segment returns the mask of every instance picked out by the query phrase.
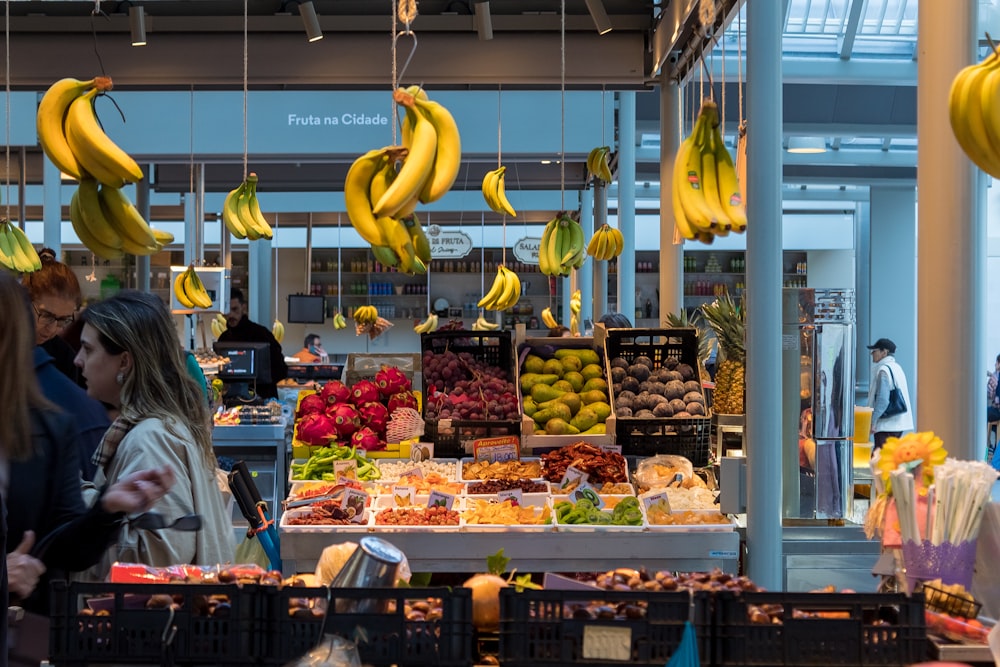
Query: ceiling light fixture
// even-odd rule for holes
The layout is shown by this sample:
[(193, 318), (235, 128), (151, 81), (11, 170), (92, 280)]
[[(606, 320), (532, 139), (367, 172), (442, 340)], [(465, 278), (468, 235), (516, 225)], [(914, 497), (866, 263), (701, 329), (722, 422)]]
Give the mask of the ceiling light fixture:
[(132, 5), (129, 8), (129, 15), (131, 38), (131, 46), (145, 46), (147, 43), (145, 25), (144, 6)]
[(299, 12), (303, 22), (307, 36), (308, 42), (315, 42), (320, 40), (324, 37), (313, 2), (311, 0), (307, 0), (298, 4)]
[(820, 137), (789, 137), (787, 152), (799, 154), (817, 154), (826, 152), (827, 150), (825, 139)]
[(493, 39), (493, 32), (490, 8), (488, 0), (474, 3), (474, 22), (478, 36), (480, 41), (488, 41)]
[(603, 4), (602, 0), (584, 0), (598, 32), (601, 35), (608, 33), (613, 29), (611, 22)]

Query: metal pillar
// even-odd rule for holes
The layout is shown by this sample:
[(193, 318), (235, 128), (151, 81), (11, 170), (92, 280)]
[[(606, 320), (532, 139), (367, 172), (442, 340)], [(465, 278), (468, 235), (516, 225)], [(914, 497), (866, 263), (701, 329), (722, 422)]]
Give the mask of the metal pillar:
[[(608, 275), (608, 262), (595, 262), (593, 272), (593, 289), (594, 301), (593, 306), (594, 322), (598, 321), (602, 316), (610, 310), (608, 295), (609, 284)], [(607, 222), (607, 185), (599, 179), (594, 179), (593, 198), (594, 224), (597, 228)], [(620, 299), (616, 297), (616, 303), (620, 303)]]
[[(576, 284), (581, 293), (581, 310), (579, 316), (579, 322), (581, 334), (585, 329), (585, 322), (593, 319), (593, 300), (594, 288), (593, 277), (594, 267), (603, 262), (596, 262), (590, 257), (578, 271)], [(581, 191), (581, 223), (584, 232), (585, 242), (589, 242), (597, 226), (594, 219), (593, 192), (590, 188)]]
[(619, 299), (618, 310), (634, 322), (636, 318), (636, 298), (635, 275), (636, 270), (635, 215), (635, 154), (636, 128), (635, 91), (620, 91), (619, 96), (619, 106), (618, 121), (619, 130), (618, 143), (618, 220), (625, 242), (624, 248), (618, 263)]
[(748, 150), (748, 218), (746, 263), (747, 301), (746, 437), (747, 447), (747, 572), (754, 581), (767, 589), (778, 590), (782, 585), (781, 459), (781, 392), (782, 184), (782, 38), (783, 16), (779, 2), (749, 2), (747, 6), (747, 116), (749, 120)]
[[(135, 205), (142, 218), (151, 223), (150, 216), (150, 194), (149, 175), (151, 171), (151, 165), (143, 165), (144, 178), (136, 184), (136, 196)], [(146, 255), (136, 257), (136, 289), (143, 292), (150, 292), (151, 268), (150, 256)]]
[(248, 315), (249, 319), (269, 328), (274, 318), (271, 312), (273, 301), (271, 290), (273, 282), (272, 241), (262, 238), (249, 244), (249, 292), (247, 296), (249, 310)]
[(672, 198), (672, 175), (675, 156), (680, 144), (680, 131), (682, 120), (680, 101), (681, 97), (678, 83), (670, 78), (670, 73), (665, 66), (660, 78), (660, 133), (661, 137), (660, 152), (660, 211), (659, 294), (659, 317), (661, 326), (666, 326), (668, 313), (681, 313), (683, 309), (683, 243), (675, 245), (673, 241), (675, 231)]
[(922, 2), (918, 8), (918, 75), (917, 98), (918, 128), (918, 211), (917, 256), (925, 260), (917, 274), (917, 374), (929, 381), (920, 383), (920, 394), (916, 407), (916, 429), (933, 431), (942, 438), (950, 455), (958, 459), (974, 458), (977, 444), (985, 439), (985, 420), (977, 421), (978, 405), (983, 402), (984, 367), (976, 365), (982, 346), (982, 331), (985, 273), (986, 236), (983, 216), (977, 215), (976, 170), (949, 131), (948, 94), (956, 72), (975, 61), (977, 2), (973, 0), (956, 0), (948, 3)]
[(59, 169), (47, 157), (43, 157), (43, 245), (54, 250), (57, 258), (61, 257), (61, 230), (62, 218), (61, 191), (62, 183)]

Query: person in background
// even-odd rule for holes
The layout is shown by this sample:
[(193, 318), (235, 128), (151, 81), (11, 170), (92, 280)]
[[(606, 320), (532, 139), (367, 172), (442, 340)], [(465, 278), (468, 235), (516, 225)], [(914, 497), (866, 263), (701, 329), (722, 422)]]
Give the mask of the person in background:
[(997, 355), (995, 362), (995, 368), (993, 372), (988, 372), (987, 395), (987, 418), (988, 422), (1000, 421), (1000, 397), (997, 392), (1000, 387), (1000, 355)]
[(46, 399), (32, 370), (35, 335), (32, 322), (36, 317), (24, 289), (11, 274), (0, 272), (0, 329), (0, 357), (11, 381), (0, 383), (0, 486), (6, 507), (5, 584), (9, 583), (10, 597), (28, 610), (46, 614), (49, 604), (45, 573), (81, 571), (96, 562), (112, 540), (126, 514), (144, 511), (174, 483), (170, 469), (143, 470), (102, 491), (96, 503), (88, 510), (81, 494), (78, 448), (71, 441), (77, 429), (74, 416), (65, 412)]
[[(900, 437), (904, 431), (912, 430), (914, 426), (912, 411), (905, 374), (903, 370), (893, 357), (896, 350), (894, 342), (886, 338), (880, 338), (874, 344), (867, 346), (871, 353), (873, 366), (870, 379), (868, 405), (873, 408), (871, 427), (873, 438), (873, 450), (881, 448), (888, 437)], [(889, 404), (889, 394), (894, 387), (898, 387), (906, 405), (906, 412), (888, 417), (883, 414)]]
[(82, 294), (78, 279), (69, 266), (56, 260), (55, 250), (43, 248), (39, 253), (42, 266), (40, 270), (23, 275), (22, 283), (28, 292), (36, 320), (35, 329), (36, 344), (42, 347), (53, 360), (54, 366), (76, 383), (83, 386), (79, 373), (73, 362), (75, 352), (71, 345), (58, 334), (74, 322), (76, 315), (82, 304)]
[(326, 351), (322, 348), (321, 337), (316, 334), (310, 333), (305, 336), (303, 349), (298, 352), (294, 355), (301, 363), (316, 363), (320, 362), (324, 363), (328, 361), (329, 357)]
[(550, 337), (571, 337), (571, 332), (569, 328), (563, 325), (559, 325), (549, 329), (547, 336)]
[(259, 324), (250, 321), (247, 315), (247, 303), (243, 293), (239, 288), (231, 289), (230, 309), (227, 315), (227, 328), (219, 337), (219, 342), (242, 343), (269, 343), (270, 349), (271, 383), (267, 384), (257, 383), (256, 388), (258, 395), (263, 398), (277, 398), (277, 383), (287, 377), (288, 371), (281, 347), (269, 329)]
[(89, 306), (85, 312), (80, 351), (76, 359), (92, 397), (116, 407), (118, 414), (93, 457), (97, 468), (95, 484), (114, 483), (142, 469), (168, 467), (176, 473), (176, 484), (153, 508), (169, 521), (188, 514), (200, 514), (203, 528), (196, 532), (142, 530), (123, 524), (115, 542), (83, 578), (103, 581), (115, 561), (142, 563), (157, 566), (180, 564), (212, 565), (233, 561), (234, 551), (232, 527), (216, 477), (216, 462), (211, 441), (211, 419), (204, 395), (187, 370), (172, 318), (159, 297), (132, 290), (124, 290), (112, 297)]
[(633, 328), (632, 322), (630, 321), (628, 317), (621, 313), (612, 311), (602, 315), (599, 320), (607, 329), (616, 328)]

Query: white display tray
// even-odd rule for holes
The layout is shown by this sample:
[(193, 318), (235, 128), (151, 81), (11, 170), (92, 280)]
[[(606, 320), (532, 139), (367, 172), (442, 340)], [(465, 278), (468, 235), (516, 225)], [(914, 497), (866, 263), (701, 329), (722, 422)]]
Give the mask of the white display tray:
[[(507, 531), (518, 532), (547, 532), (553, 530), (553, 525), (544, 523), (534, 524), (501, 524), (469, 523), (463, 516), (464, 528), (466, 532), (503, 532)], [(544, 507), (550, 506), (550, 500), (548, 494), (522, 494), (522, 507), (533, 507), (537, 509), (536, 515), (540, 514)], [(466, 510), (474, 508), (476, 500), (498, 500), (497, 496), (480, 495), (466, 497)]]
[[(650, 531), (661, 532), (724, 532), (736, 530), (736, 523), (730, 518), (727, 523), (693, 524), (654, 524), (650, 522), (646, 513), (645, 507), (642, 508), (645, 521)], [(677, 513), (689, 511), (695, 514), (721, 514), (716, 510), (677, 510)]]
[(453, 458), (434, 458), (427, 461), (417, 462), (406, 459), (379, 459), (375, 462), (384, 476), (377, 481), (383, 483), (396, 481), (400, 477), (397, 475), (387, 475), (385, 472), (384, 463), (405, 465), (404, 470), (418, 467), (423, 468), (423, 464), (432, 463), (450, 466), (451, 470), (450, 474), (443, 475), (451, 481), (459, 481), (459, 475), (458, 460)]
[[(475, 459), (468, 457), (460, 459), (458, 469), (459, 481), (469, 482), (486, 481), (486, 480), (475, 478), (466, 478), (464, 472), (465, 464), (475, 462)], [(524, 457), (520, 459), (523, 462), (541, 462), (540, 457)], [(527, 478), (536, 481), (546, 481), (540, 476)]]
[(371, 531), (374, 520), (374, 513), (370, 507), (367, 511), (367, 516), (365, 522), (357, 524), (318, 524), (300, 525), (288, 524), (287, 520), (292, 517), (304, 515), (311, 511), (307, 508), (296, 508), (282, 513), (279, 525), (280, 531), (292, 533), (327, 533), (331, 532), (346, 533), (365, 533)]

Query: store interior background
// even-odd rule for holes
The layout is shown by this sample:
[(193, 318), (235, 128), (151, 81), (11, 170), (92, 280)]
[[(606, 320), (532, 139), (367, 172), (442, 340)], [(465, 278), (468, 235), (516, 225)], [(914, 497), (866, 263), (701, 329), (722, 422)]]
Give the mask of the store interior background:
[[(858, 289), (858, 393), (864, 399), (870, 362), (864, 345), (878, 337), (892, 337), (900, 347), (896, 356), (910, 377), (916, 377), (915, 269), (916, 265), (916, 0), (786, 0), (784, 44), (784, 142), (807, 137), (822, 140), (826, 152), (811, 154), (784, 153), (784, 249), (805, 255), (808, 287), (847, 287)], [(584, 119), (572, 105), (559, 115), (558, 49), (539, 75), (542, 85), (502, 87), (503, 114), (531, 114), (545, 98), (549, 124), (541, 143), (532, 143), (541, 129), (509, 123), (504, 127), (505, 154), (522, 166), (526, 188), (510, 195), (529, 220), (507, 228), (507, 244), (523, 236), (539, 236), (546, 213), (578, 204), (582, 158), (590, 147), (610, 140), (621, 95), (635, 95), (636, 243), (642, 257), (655, 259), (659, 238), (659, 91), (651, 82), (600, 81), (599, 69), (587, 83), (580, 62), (567, 61), (566, 81), (600, 99), (600, 119), (588, 104)], [(358, 151), (318, 145), (306, 164), (289, 155), (250, 155), (250, 170), (264, 162), (283, 176), (260, 185), (264, 212), (277, 216), (277, 295), (272, 294), (274, 276), (264, 276), (259, 287), (251, 283), (251, 318), (263, 323), (286, 318), (285, 295), (306, 291), (305, 223), (312, 220), (314, 254), (329, 256), (338, 243), (355, 247), (335, 184)], [(220, 121), (191, 146), (191, 119), (181, 114), (154, 128), (142, 124), (145, 111), (137, 103), (124, 106), (130, 124), (123, 125), (106, 109), (101, 118), (126, 150), (150, 140), (161, 148), (138, 150), (139, 160), (163, 170), (150, 193), (151, 217), (156, 225), (176, 234), (175, 252), (184, 249), (186, 220), (196, 216), (194, 196), (184, 194), (191, 170), (188, 153), (205, 169), (205, 257), (217, 255), (221, 223), (214, 221), (226, 191), (238, 180), (241, 170), (239, 150), (217, 149), (215, 134), (242, 141), (239, 118), (222, 111)], [(227, 62), (206, 64), (188, 89), (177, 84), (180, 74), (149, 67), (171, 42), (178, 17), (156, 17), (173, 3), (148, 3), (149, 45), (139, 48), (128, 46), (126, 10), (104, 3), (112, 14), (100, 35), (100, 47), (124, 99), (139, 100), (143, 90), (186, 98), (215, 89), (229, 101), (240, 98), (240, 54), (233, 50)], [(51, 215), (53, 197), (64, 216), (74, 185), (53, 186), (52, 166), (42, 160), (30, 121), (12, 106), (11, 136), (28, 136), (23, 159), (15, 152), (3, 198), (16, 208), (21, 194), (15, 186), (22, 168), (28, 233), (37, 244), (46, 239), (42, 221)], [(481, 143), (464, 192), (453, 192), (429, 212), (430, 221), (468, 232), (473, 240), (473, 262), (481, 246), (501, 247), (499, 220), (484, 214), (476, 183), (495, 156), (496, 123), (484, 122), (482, 132), (467, 132), (468, 144)], [(295, 90), (337, 90), (335, 83), (308, 82), (322, 65), (299, 58), (351, 38), (334, 24), (337, 3), (316, 2), (328, 38), (288, 54), (292, 69), (250, 54), (251, 77), (292, 71), (286, 93), (273, 80), (262, 86), (259, 99), (296, 94)], [(34, 98), (58, 70), (62, 76), (83, 76), (96, 67), (29, 63), (18, 46), (39, 33), (44, 16), (14, 17), (11, 68), (16, 94)], [(412, 316), (375, 341), (332, 330), (332, 325), (288, 325), (284, 351), (294, 353), (307, 330), (322, 334), (327, 349), (341, 356), (353, 351), (414, 351)], [(745, 6), (706, 62), (718, 84), (717, 99), (725, 97), (727, 140), (734, 139), (740, 46), (745, 61)], [(502, 49), (508, 26), (527, 25), (525, 16), (502, 15), (494, 2), (494, 41), (477, 41), (467, 3), (423, 3), (415, 26), (462, 25), (463, 48)], [(52, 49), (56, 56), (73, 50), (89, 58), (92, 48), (87, 21), (80, 2), (25, 2), (64, 26), (65, 43)], [(1000, 192), (983, 179), (988, 206), (987, 286), (1000, 280)], [(602, 37), (609, 46), (649, 26), (641, 2), (607, 2), (616, 30)], [(980, 355), (985, 372), (1000, 349), (1000, 291), (986, 288), (987, 338)], [(479, 279), (465, 274), (460, 282), (432, 272), (429, 296), (460, 304)], [(569, 47), (594, 31), (582, 2), (566, 2)], [(743, 236), (719, 239), (712, 247), (688, 242), (684, 250), (718, 252), (722, 258), (745, 247)], [(980, 0), (980, 32), (1000, 33), (1000, 11), (995, 0)], [(558, 15), (546, 10), (533, 18), (553, 46), (559, 46)], [(426, 87), (454, 99), (463, 94), (453, 88), (496, 91), (496, 84), (449, 86), (429, 76)], [(61, 247), (79, 266), (81, 249), (63, 216)], [(655, 284), (639, 275), (637, 305), (654, 293)], [(618, 182), (609, 189), (609, 222), (617, 222)], [(700, 96), (703, 86), (697, 76), (683, 88), (689, 100)], [(233, 242), (234, 263), (248, 264), (245, 242)], [(297, 16), (274, 16), (291, 32), (302, 32)], [(101, 266), (95, 283), (83, 281), (88, 296), (100, 292)], [(384, 51), (372, 66), (352, 60), (341, 69), (376, 67)], [(565, 172), (541, 161), (566, 158)], [(537, 150), (511, 149), (519, 137)], [(251, 93), (250, 116), (262, 113)], [(345, 95), (367, 95), (355, 83)], [(237, 3), (211, 3), (206, 13)], [(251, 147), (263, 140), (259, 132), (250, 136)], [(556, 11), (560, 3), (534, 3)], [(158, 286), (155, 257), (151, 286)], [(566, 134), (562, 152), (556, 130)], [(435, 48), (427, 39), (417, 52)], [(271, 3), (251, 3), (254, 12)], [(295, 13), (283, 2), (280, 14)], [(265, 17), (253, 16), (255, 30)], [(336, 231), (338, 215), (345, 231)]]

